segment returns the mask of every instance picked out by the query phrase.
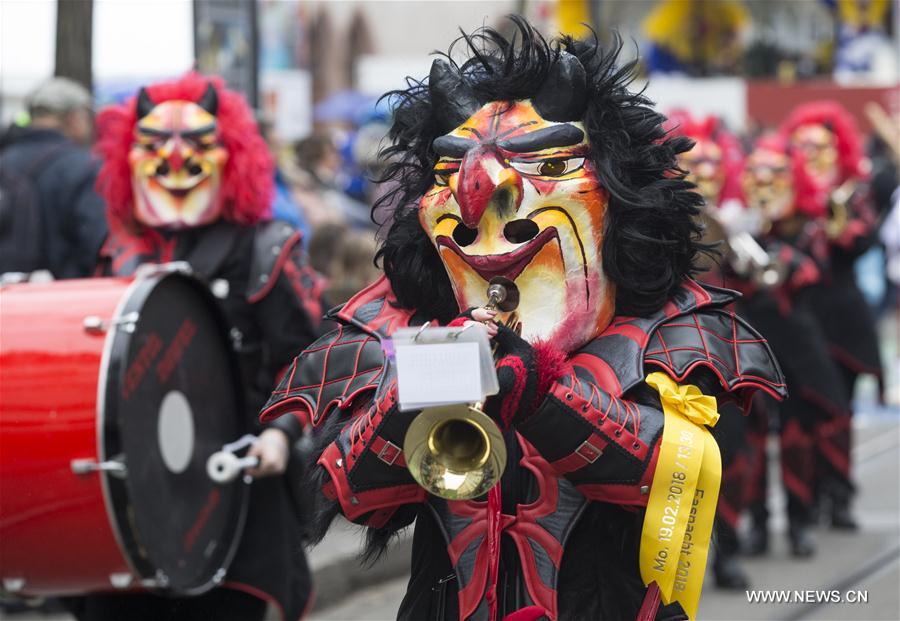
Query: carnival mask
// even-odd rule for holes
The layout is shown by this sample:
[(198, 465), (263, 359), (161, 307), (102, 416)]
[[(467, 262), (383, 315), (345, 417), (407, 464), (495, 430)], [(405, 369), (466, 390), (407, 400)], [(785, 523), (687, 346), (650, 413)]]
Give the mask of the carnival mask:
[[(551, 75), (533, 100), (491, 102), (481, 105), (466, 90), (458, 75), (444, 61), (435, 61), (429, 81), (434, 105), (458, 124), (432, 144), (438, 156), (433, 184), (420, 201), (420, 222), (435, 245), (447, 271), (460, 309), (486, 304), (488, 282), (495, 276), (510, 278), (519, 288), (520, 302), (516, 312), (522, 324), (522, 336), (528, 340), (545, 339), (565, 351), (572, 351), (607, 327), (614, 311), (614, 289), (602, 271), (601, 250), (608, 194), (601, 186), (589, 157), (590, 147), (584, 127), (579, 120), (583, 115), (584, 70), (575, 58), (564, 53), (555, 68), (564, 75)], [(576, 83), (566, 88), (561, 82), (574, 79)]]
[(785, 153), (763, 147), (757, 147), (747, 158), (742, 178), (742, 186), (748, 209), (756, 209), (767, 222), (777, 222), (786, 218), (795, 212), (795, 198), (789, 158)]
[(725, 179), (722, 150), (713, 140), (698, 140), (690, 151), (679, 155), (679, 167), (688, 172), (686, 179), (694, 184), (708, 206), (716, 208)]
[(838, 175), (838, 152), (834, 133), (822, 124), (807, 124), (797, 128), (791, 136), (792, 147), (800, 152), (804, 161), (807, 173), (811, 176), (821, 185), (830, 186), (837, 183)]
[(142, 89), (138, 97), (137, 110), (138, 117), (133, 144), (129, 154), (134, 192), (134, 213), (136, 220), (150, 227), (177, 229), (201, 226), (212, 223), (219, 218), (222, 208), (219, 192), (222, 173), (229, 154), (218, 140), (216, 115), (218, 103), (215, 89), (210, 85), (200, 101), (170, 100), (157, 105), (152, 102), (146, 90)]

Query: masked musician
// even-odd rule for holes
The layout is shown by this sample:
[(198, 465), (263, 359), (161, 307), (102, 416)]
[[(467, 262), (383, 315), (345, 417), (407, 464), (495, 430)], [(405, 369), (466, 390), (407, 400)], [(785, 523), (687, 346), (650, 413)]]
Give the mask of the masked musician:
[[(98, 150), (104, 161), (98, 184), (109, 208), (110, 235), (102, 249), (101, 270), (105, 275), (128, 276), (145, 264), (187, 261), (194, 272), (209, 282), (227, 316), (241, 368), (248, 410), (255, 412), (275, 384), (277, 374), (318, 335), (320, 310), (318, 277), (305, 264), (298, 234), (285, 224), (269, 220), (273, 172), (271, 159), (248, 106), (239, 94), (225, 89), (221, 80), (192, 73), (172, 82), (159, 83), (141, 89), (135, 99), (100, 112)], [(88, 596), (78, 617), (85, 619), (233, 619), (243, 621), (263, 618), (268, 600), (275, 603), (285, 621), (299, 619), (310, 597), (311, 584), (296, 521), (281, 476), (252, 483), (249, 515), (241, 544), (223, 587), (193, 599), (170, 599), (144, 595)], [(284, 473), (292, 444), (303, 431), (295, 420), (286, 418), (264, 429), (248, 453), (261, 459), (259, 467), (248, 472), (259, 477)]]
[(665, 125), (673, 134), (690, 137), (694, 142), (694, 148), (678, 155), (678, 165), (688, 173), (686, 179), (696, 185), (696, 190), (703, 198), (706, 206), (712, 209), (727, 207), (740, 197), (739, 178), (743, 160), (743, 154), (739, 140), (725, 128), (721, 119), (712, 115), (699, 119), (692, 116), (684, 110), (675, 110), (670, 115)]
[[(688, 140), (668, 138), (647, 99), (627, 91), (633, 66), (618, 67), (617, 52), (567, 38), (548, 43), (521, 18), (515, 18), (512, 40), (488, 28), (462, 39), (471, 57), (459, 67), (442, 58), (433, 63), (428, 80), (397, 93), (388, 175), (399, 184), (380, 206), (390, 210), (390, 225), (380, 253), (386, 276), (355, 296), (334, 316), (341, 326), (301, 355), (261, 414), (264, 421), (286, 414), (313, 424), (320, 457), (312, 481), (317, 491), (319, 537), (338, 513), (367, 527), (368, 554), (378, 554), (397, 531), (416, 520), (410, 583), (398, 613), (400, 619), (635, 619), (682, 619), (695, 614), (718, 486), (718, 449), (705, 428), (717, 415), (712, 397), (744, 399), (757, 388), (783, 395), (782, 377), (765, 343), (745, 323), (723, 308), (734, 298), (731, 292), (701, 286), (689, 278), (699, 248), (694, 217), (701, 199), (677, 173), (675, 155), (689, 147)], [(516, 310), (522, 335), (503, 325), (491, 326), (501, 393), (488, 399), (484, 408), (502, 430), (508, 460), (499, 482), (482, 499), (446, 501), (416, 484), (407, 467), (403, 437), (418, 413), (399, 410), (396, 369), (379, 344), (398, 328), (436, 319), (444, 324), (509, 317), (483, 308), (489, 281), (497, 275), (513, 281), (521, 300)], [(685, 525), (696, 501), (689, 540), (681, 539), (666, 523)], [(711, 462), (675, 465), (677, 451)], [(685, 578), (676, 581), (674, 557), (685, 551), (696, 556), (680, 559)], [(685, 476), (697, 482), (697, 495), (684, 489)]]
[[(692, 149), (677, 155), (678, 167), (687, 173), (686, 180), (694, 184), (704, 203), (698, 219), (703, 226), (703, 243), (724, 246), (725, 263), (736, 258), (728, 249), (729, 236), (753, 227), (740, 199), (740, 175), (744, 156), (738, 139), (725, 128), (722, 120), (712, 115), (699, 119), (682, 110), (674, 110), (664, 125), (674, 135), (683, 136), (693, 141)], [(748, 442), (745, 417), (732, 414), (740, 407), (733, 403), (721, 405), (720, 411), (730, 407), (732, 415), (724, 416), (713, 431), (722, 453), (723, 483), (720, 492), (716, 525), (716, 545), (713, 563), (713, 575), (719, 588), (743, 590), (749, 587), (749, 579), (739, 560), (738, 520), (745, 507), (745, 484), (750, 475), (749, 467), (753, 456)], [(723, 280), (722, 260), (718, 257), (701, 257), (700, 264), (706, 272), (700, 277), (706, 282), (721, 284)]]
[[(797, 106), (779, 130), (802, 164), (801, 182), (797, 188), (797, 202), (808, 216), (822, 222), (828, 237), (828, 269), (823, 281), (811, 294), (811, 308), (820, 322), (828, 341), (829, 352), (841, 371), (845, 390), (852, 399), (858, 374), (872, 374), (881, 380), (882, 374), (878, 340), (873, 313), (857, 285), (853, 266), (856, 260), (875, 243), (879, 225), (878, 219), (869, 201), (867, 179), (868, 162), (863, 157), (860, 136), (853, 117), (837, 103), (824, 101)], [(856, 523), (850, 511), (850, 503), (854, 490), (850, 475), (851, 409), (848, 408), (817, 429), (821, 478), (818, 491), (831, 505), (830, 515), (832, 526), (841, 529), (856, 529)]]
[[(792, 393), (777, 409), (780, 433), (782, 481), (787, 494), (788, 531), (792, 555), (807, 558), (815, 553), (815, 542), (811, 531), (815, 516), (814, 506), (817, 471), (816, 430), (822, 425), (831, 424), (850, 407), (839, 370), (828, 355), (826, 339), (810, 307), (810, 297), (827, 267), (827, 242), (822, 227), (807, 216), (797, 202), (795, 176), (803, 183), (803, 162), (788, 153), (786, 142), (776, 134), (759, 138), (747, 158), (741, 179), (747, 210), (754, 212), (766, 231), (758, 238), (769, 259), (769, 263), (740, 273), (730, 269), (727, 282), (744, 294), (738, 304), (740, 310), (765, 336), (781, 362)], [(753, 523), (747, 547), (752, 554), (762, 554), (768, 550), (766, 442), (769, 416), (774, 404), (758, 400), (752, 410), (750, 440), (754, 449), (752, 474), (745, 488)]]

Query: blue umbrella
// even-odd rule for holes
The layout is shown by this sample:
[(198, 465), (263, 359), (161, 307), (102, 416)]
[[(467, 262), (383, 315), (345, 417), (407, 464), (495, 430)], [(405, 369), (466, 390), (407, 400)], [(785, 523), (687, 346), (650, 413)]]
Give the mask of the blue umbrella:
[(350, 89), (336, 92), (314, 106), (314, 119), (318, 122), (326, 122), (341, 121), (353, 123), (366, 108), (373, 108), (377, 98)]

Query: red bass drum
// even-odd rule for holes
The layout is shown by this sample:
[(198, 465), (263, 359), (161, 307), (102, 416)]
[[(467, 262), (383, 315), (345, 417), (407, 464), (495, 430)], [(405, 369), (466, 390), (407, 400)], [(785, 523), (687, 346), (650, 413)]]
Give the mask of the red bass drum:
[(0, 575), (4, 591), (20, 594), (73, 594), (115, 589), (152, 588), (178, 595), (200, 594), (222, 581), (238, 543), (247, 505), (247, 484), (240, 480), (225, 486), (214, 484), (206, 474), (206, 458), (243, 433), (239, 377), (224, 319), (208, 289), (199, 281), (175, 271), (160, 270), (132, 279), (98, 279), (16, 284), (0, 287), (0, 504)]

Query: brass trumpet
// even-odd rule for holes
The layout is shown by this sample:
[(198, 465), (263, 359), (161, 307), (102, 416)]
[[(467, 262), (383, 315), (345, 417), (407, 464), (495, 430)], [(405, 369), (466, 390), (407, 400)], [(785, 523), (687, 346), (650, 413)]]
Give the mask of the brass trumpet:
[(786, 267), (766, 251), (748, 231), (730, 231), (728, 227), (717, 214), (711, 211), (705, 212), (708, 236), (704, 240), (723, 241), (726, 249), (725, 257), (733, 269), (738, 275), (749, 278), (763, 287), (773, 287), (781, 284), (786, 276)]
[[(481, 410), (482, 403), (470, 404), (456, 404), (426, 408), (413, 420), (405, 436), (403, 449), (409, 471), (418, 484), (434, 495), (450, 500), (465, 500), (482, 496), (496, 484), (505, 469), (507, 456), (503, 436), (495, 422)], [(514, 312), (519, 302), (519, 291), (511, 280), (501, 277), (491, 279), (487, 292), (489, 301), (483, 308), (511, 313), (506, 326), (517, 326), (518, 322)]]

